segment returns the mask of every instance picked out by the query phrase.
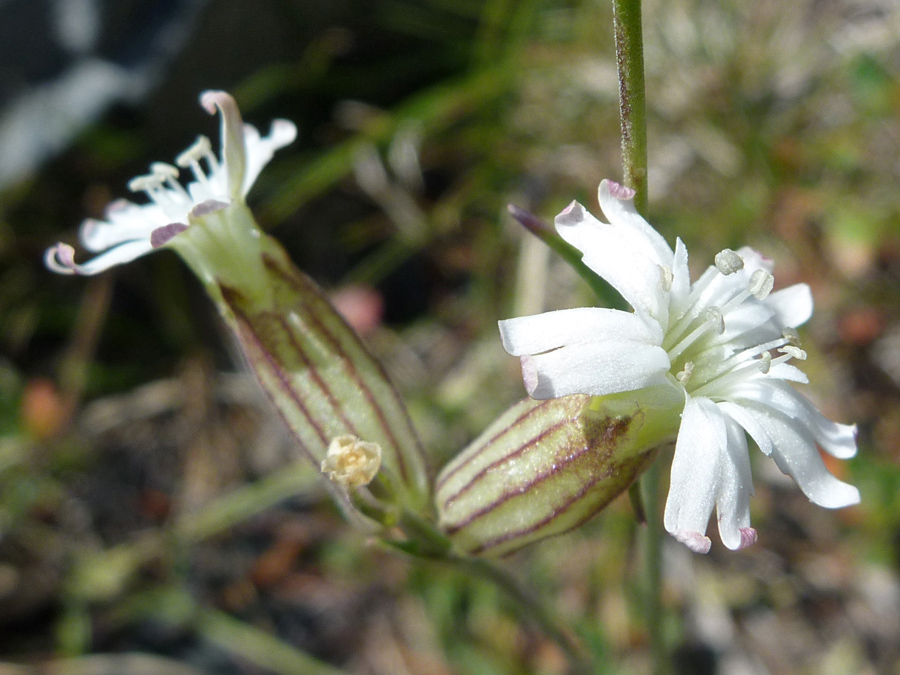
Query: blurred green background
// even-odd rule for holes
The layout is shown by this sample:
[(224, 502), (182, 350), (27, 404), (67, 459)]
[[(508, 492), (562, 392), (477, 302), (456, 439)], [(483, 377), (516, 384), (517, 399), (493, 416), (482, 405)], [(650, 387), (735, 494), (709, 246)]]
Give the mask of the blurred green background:
[[(236, 96), (246, 119), (264, 131), (273, 116), (295, 120), (301, 135), (264, 173), (248, 199), (262, 223), (323, 286), (395, 377), (437, 467), (524, 393), (516, 360), (503, 353), (495, 324), (500, 318), (598, 302), (573, 272), (507, 215), (509, 201), (549, 220), (575, 197), (598, 215), (595, 192), (601, 178), (621, 179), (616, 78), (610, 2), (550, 0), (210, 0), (190, 28), (190, 38), (145, 101), (114, 106), (39, 169), (0, 192), (0, 674), (30, 675), (49, 660), (58, 673), (246, 673), (485, 674), (567, 672), (564, 656), (493, 588), (446, 567), (403, 559), (347, 527), (264, 405), (202, 290), (176, 257), (163, 252), (91, 279), (57, 277), (42, 268), (42, 252), (60, 239), (74, 243), (80, 219), (99, 215), (151, 161), (170, 161), (201, 132), (216, 137), (216, 124), (195, 103), (201, 89), (225, 88)], [(814, 506), (762, 456), (753, 456), (756, 495), (751, 505), (760, 543), (734, 554), (716, 540), (708, 557), (665, 542), (665, 626), (676, 673), (900, 673), (900, 5), (892, 0), (649, 1), (645, 3), (651, 221), (669, 240), (684, 239), (696, 275), (722, 247), (753, 246), (776, 260), (776, 285), (806, 282), (813, 288), (817, 314), (801, 332), (811, 384), (803, 389), (830, 418), (860, 425), (860, 456), (829, 468), (862, 490), (862, 505), (834, 513)], [(503, 563), (552, 602), (589, 644), (603, 673), (648, 673), (647, 635), (638, 590), (635, 517), (624, 498), (582, 529), (511, 557)]]

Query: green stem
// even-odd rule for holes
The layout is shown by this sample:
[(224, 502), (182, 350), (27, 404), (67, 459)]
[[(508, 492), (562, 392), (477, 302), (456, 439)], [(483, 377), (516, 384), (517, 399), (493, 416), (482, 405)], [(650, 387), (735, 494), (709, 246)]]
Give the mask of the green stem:
[(635, 202), (638, 211), (645, 212), (647, 204), (647, 135), (641, 0), (613, 0), (615, 42), (619, 84), (624, 184), (636, 191)]
[(464, 571), (494, 584), (516, 603), (521, 611), (520, 616), (525, 617), (539, 626), (542, 631), (560, 647), (569, 659), (573, 673), (591, 673), (595, 671), (583, 646), (578, 638), (549, 606), (500, 566), (481, 558), (448, 555), (445, 559)]
[(653, 675), (666, 675), (671, 672), (669, 654), (663, 631), (664, 610), (662, 604), (662, 544), (663, 530), (660, 515), (660, 502), (659, 493), (661, 474), (660, 462), (656, 461), (647, 470), (641, 480), (646, 517), (646, 526), (643, 530), (644, 578), (643, 588), (645, 604), (644, 608), (653, 662)]
[(429, 521), (405, 510), (401, 515), (400, 526), (411, 539), (422, 544), (423, 557), (449, 564), (467, 573), (496, 585), (517, 605), (519, 616), (524, 617), (538, 626), (545, 635), (556, 643), (569, 659), (574, 673), (586, 673), (593, 672), (588, 655), (579, 639), (556, 614), (554, 610), (503, 568), (485, 559), (458, 555), (451, 552), (451, 541)]
[[(620, 97), (620, 113), (624, 183), (636, 191), (635, 205), (639, 212), (647, 213), (647, 123), (643, 49), (641, 0), (613, 0), (614, 25)], [(646, 617), (655, 675), (664, 675), (670, 672), (670, 660), (663, 632), (662, 583), (662, 530), (659, 493), (661, 469), (658, 462), (654, 462), (641, 480), (646, 516), (644, 543), (644, 588)]]

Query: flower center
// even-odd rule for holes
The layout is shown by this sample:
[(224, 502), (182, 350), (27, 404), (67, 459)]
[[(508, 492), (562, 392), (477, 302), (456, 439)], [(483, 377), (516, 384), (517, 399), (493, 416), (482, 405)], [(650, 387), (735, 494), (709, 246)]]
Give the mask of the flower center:
[(670, 375), (692, 395), (701, 395), (714, 398), (732, 385), (757, 373), (767, 374), (772, 366), (784, 363), (793, 358), (802, 360), (807, 356), (799, 346), (798, 335), (794, 329), (785, 329), (779, 338), (766, 340), (765, 335), (772, 336), (771, 318), (760, 321), (758, 328), (764, 342), (748, 345), (748, 339), (756, 330), (752, 325), (725, 336), (729, 320), (746, 303), (758, 304), (765, 300), (773, 288), (774, 278), (766, 269), (755, 269), (747, 280), (746, 273), (737, 275), (744, 267), (744, 260), (736, 253), (727, 249), (716, 256), (716, 263), (692, 286), (687, 307), (669, 328), (663, 343), (671, 364)]
[(184, 187), (177, 181), (179, 171), (175, 166), (157, 161), (151, 165), (151, 174), (136, 177), (128, 183), (128, 188), (133, 192), (145, 192), (154, 203), (161, 208), (168, 219), (175, 221), (180, 221), (184, 220), (191, 204), (191, 199)]

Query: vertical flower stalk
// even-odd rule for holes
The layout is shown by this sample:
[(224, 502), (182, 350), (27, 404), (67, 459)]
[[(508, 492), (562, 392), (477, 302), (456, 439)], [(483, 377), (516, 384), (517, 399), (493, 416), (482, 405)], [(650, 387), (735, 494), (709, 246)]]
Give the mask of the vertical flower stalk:
[[(647, 183), (648, 158), (647, 153), (646, 97), (645, 90), (641, 0), (613, 0), (614, 26), (619, 89), (621, 138), (624, 184), (634, 191), (634, 203), (638, 212), (645, 213), (648, 204)], [(647, 527), (644, 534), (644, 590), (645, 608), (655, 675), (662, 675), (669, 670), (668, 653), (662, 633), (662, 525), (659, 514), (659, 497), (660, 467), (653, 465), (643, 477), (638, 498), (643, 501)]]
[(130, 181), (131, 190), (146, 193), (150, 201), (142, 206), (121, 199), (108, 207), (105, 221), (86, 220), (79, 231), (83, 245), (99, 255), (85, 264), (76, 264), (73, 247), (60, 243), (48, 250), (45, 259), (48, 268), (63, 274), (93, 275), (161, 248), (170, 248), (181, 256), (203, 284), (240, 345), (252, 372), (296, 439), (318, 469), (327, 458), (327, 449), (337, 440), (352, 436), (364, 447), (380, 447), (381, 457), (373, 488), (417, 512), (428, 508), (428, 477), (426, 459), (404, 405), (383, 368), (309, 277), (296, 269), (281, 246), (260, 230), (245, 202), (245, 196), (274, 151), (292, 142), (297, 132), (292, 122), (276, 119), (268, 136), (262, 137), (254, 127), (244, 124), (234, 99), (225, 92), (209, 91), (201, 95), (201, 104), (209, 113), (221, 113), (221, 153), (216, 158), (209, 140), (202, 136), (175, 160), (179, 167), (189, 170), (195, 180), (182, 187), (177, 166), (160, 163), (151, 164), (151, 173)]
[(619, 88), (620, 118), (624, 184), (635, 191), (635, 204), (639, 212), (645, 212), (647, 204), (647, 135), (641, 0), (613, 0), (614, 27)]

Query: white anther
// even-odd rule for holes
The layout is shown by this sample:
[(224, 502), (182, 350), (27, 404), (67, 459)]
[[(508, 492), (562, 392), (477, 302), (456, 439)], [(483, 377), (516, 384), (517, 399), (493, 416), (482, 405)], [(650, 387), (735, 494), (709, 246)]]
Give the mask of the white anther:
[(716, 267), (723, 276), (728, 276), (740, 270), (744, 267), (744, 261), (740, 255), (730, 249), (724, 249), (716, 255), (714, 261)]
[(662, 287), (665, 293), (671, 291), (672, 284), (674, 278), (672, 270), (668, 266), (662, 265), (658, 265)]
[(785, 327), (782, 331), (782, 335), (788, 342), (791, 345), (798, 347), (800, 346), (800, 338), (799, 334), (795, 328)]
[(684, 367), (675, 377), (682, 385), (686, 385), (690, 378), (695, 364), (691, 361), (686, 362)]
[(772, 355), (768, 352), (763, 352), (758, 361), (758, 367), (761, 373), (766, 374), (769, 372), (771, 366), (772, 360)]
[(133, 192), (139, 192), (143, 191), (148, 192), (160, 188), (164, 181), (165, 177), (157, 173), (150, 174), (136, 177), (130, 180), (127, 187)]
[(205, 136), (200, 135), (197, 139), (194, 144), (177, 156), (176, 163), (180, 167), (185, 168), (205, 157), (211, 154), (212, 146), (210, 140)]
[(152, 174), (163, 178), (163, 180), (173, 179), (177, 179), (180, 173), (178, 168), (170, 164), (162, 162), (154, 162), (150, 167)]
[(725, 328), (723, 314), (719, 308), (711, 305), (706, 311), (707, 321), (714, 324), (718, 335), (723, 335)]
[(774, 278), (772, 274), (762, 269), (758, 269), (753, 272), (750, 280), (749, 289), (750, 293), (756, 297), (760, 301), (764, 300), (772, 290), (774, 285)]
[(779, 352), (787, 355), (792, 358), (799, 360), (807, 360), (807, 353), (803, 350), (797, 347), (791, 345), (787, 345), (778, 349)]

